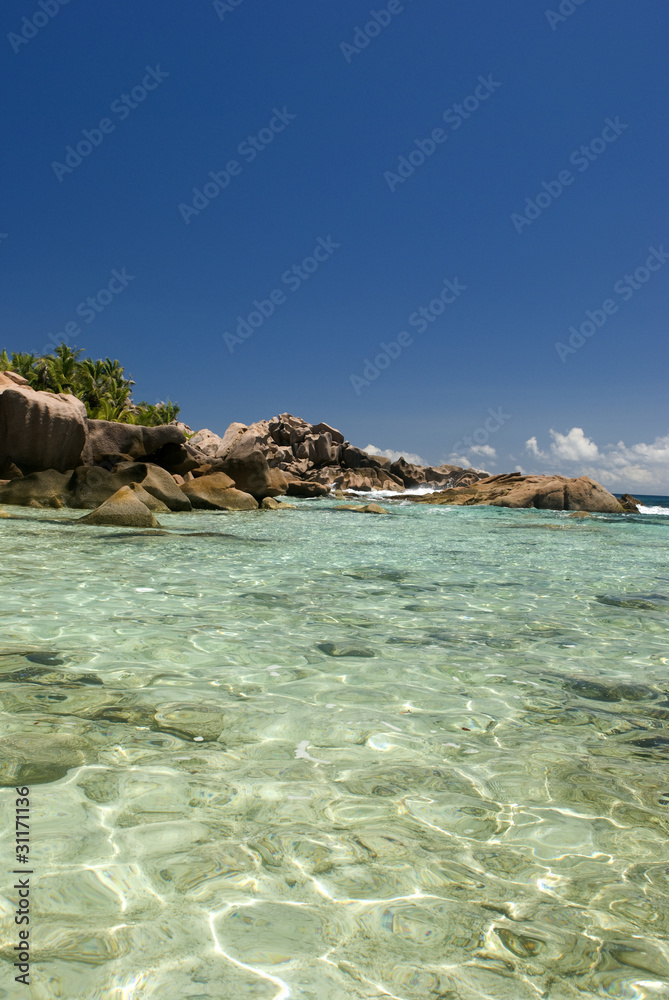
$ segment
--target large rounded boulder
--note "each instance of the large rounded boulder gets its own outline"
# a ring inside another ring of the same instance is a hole
[[[86,412],[84,404],[73,395],[36,391],[15,381],[4,375],[0,375],[0,471],[11,464],[26,473],[51,469],[61,472],[72,469],[80,462],[86,439]]]
[[[138,527],[146,527],[153,528],[160,527],[159,523],[148,508],[134,492],[130,486],[125,486],[120,489],[96,509],[78,519],[75,523],[93,526]]]

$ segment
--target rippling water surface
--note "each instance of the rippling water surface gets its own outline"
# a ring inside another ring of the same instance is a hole
[[[81,512],[23,511],[0,523],[3,563],[0,647],[0,766],[5,839],[2,896],[3,997],[61,998],[234,1000],[359,1000],[386,996],[408,1000],[669,997],[669,518],[660,514],[572,518],[560,513],[387,504],[390,516],[335,513],[333,500],[299,501],[297,511],[161,515],[167,535],[72,525]],[[32,987],[14,986],[15,896],[10,870],[15,784],[32,788]]]

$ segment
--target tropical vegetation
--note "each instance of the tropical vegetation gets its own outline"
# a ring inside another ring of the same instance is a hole
[[[174,421],[181,410],[173,401],[151,404],[145,401],[134,403],[131,394],[134,381],[125,375],[125,370],[118,360],[81,357],[84,349],[72,349],[61,343],[49,354],[13,353],[9,356],[4,349],[0,354],[0,371],[10,370],[26,378],[32,388],[49,392],[73,394],[84,402],[89,417],[139,425],[154,426]]]

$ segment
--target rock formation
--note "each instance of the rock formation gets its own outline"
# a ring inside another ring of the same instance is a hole
[[[571,478],[560,476],[534,476],[512,473],[482,478],[471,486],[463,486],[429,494],[409,498],[418,503],[457,505],[483,505],[513,508],[534,508],[544,510],[557,510],[611,513],[622,513],[626,511],[621,503],[601,485],[587,477]]]
[[[125,456],[131,459],[137,459],[157,453],[163,447],[170,444],[178,446],[184,445],[186,440],[183,432],[173,425],[162,425],[155,427],[148,427],[111,421],[88,419],[87,424],[86,440],[82,455],[84,464],[100,464],[108,456]]]
[[[185,482],[181,489],[195,509],[224,510],[249,510],[258,508],[258,501],[248,493],[236,488],[233,480],[223,473],[214,473]]]
[[[52,469],[62,472],[79,465],[86,440],[86,411],[83,403],[74,396],[33,390],[5,373],[0,373],[0,477],[6,471],[12,474]]]
[[[0,503],[42,507],[100,508],[121,494],[125,501],[172,511],[256,509],[264,501],[280,496],[311,498],[329,495],[331,490],[382,491],[399,494],[418,487],[433,486],[437,492],[408,498],[421,503],[496,506],[613,513],[636,512],[635,498],[625,495],[621,502],[588,477],[526,476],[516,473],[495,476],[455,466],[424,467],[366,452],[348,442],[340,431],[323,422],[313,425],[288,413],[248,425],[233,422],[222,437],[207,429],[192,434],[185,423],[148,427],[86,418],[84,405],[73,396],[35,391],[18,374],[0,372],[0,481]]]
[[[93,511],[79,519],[74,523],[98,526],[154,527],[160,527],[159,523],[148,508],[135,494],[130,486],[124,486]]]

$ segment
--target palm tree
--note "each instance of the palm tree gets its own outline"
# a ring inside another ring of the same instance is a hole
[[[73,349],[62,343],[55,348],[53,354],[39,355],[24,353],[13,353],[10,357],[4,349],[0,355],[0,370],[13,370],[25,377],[32,388],[57,393],[71,393],[83,401],[90,418],[154,426],[173,421],[180,411],[180,407],[170,401],[153,404],[142,402],[136,405],[132,403],[131,393],[134,382],[131,377],[126,377],[124,368],[117,359],[104,359],[80,358],[84,349]]]

